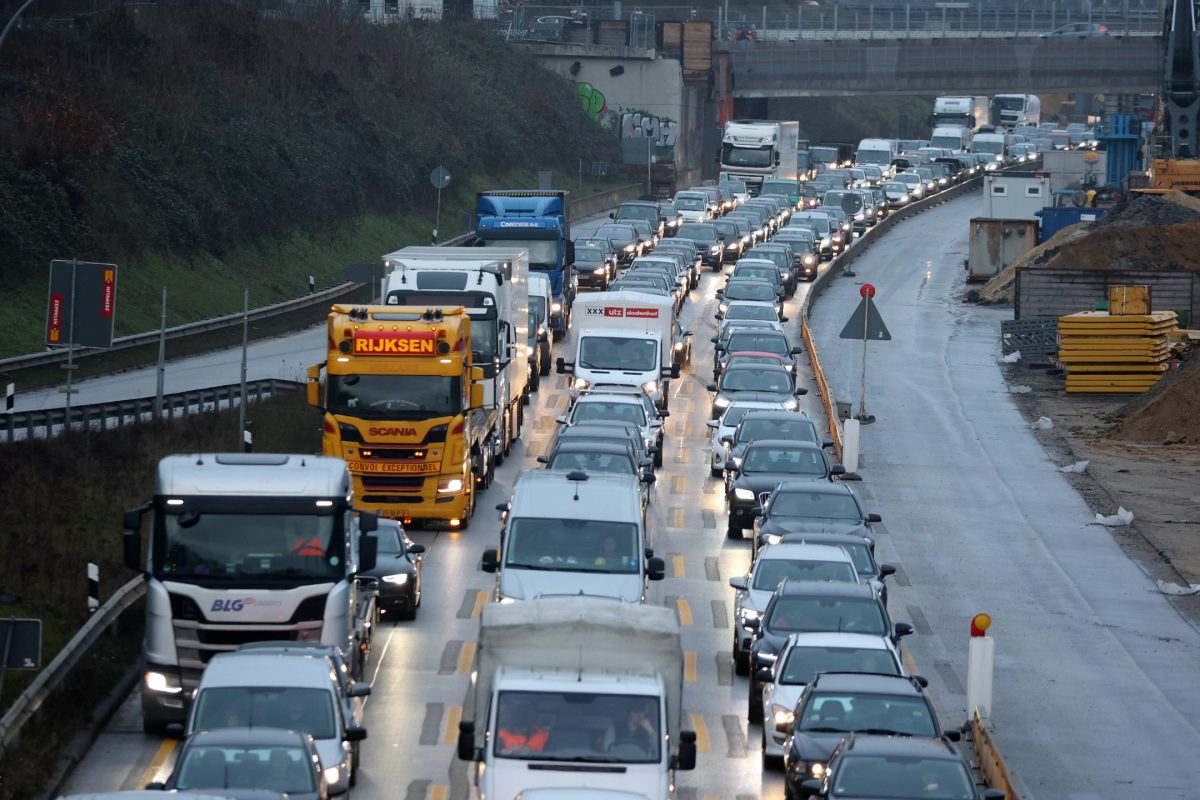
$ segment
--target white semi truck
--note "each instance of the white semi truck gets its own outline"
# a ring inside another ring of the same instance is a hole
[[[458,758],[475,763],[474,778],[481,800],[518,797],[531,790],[621,790],[652,800],[673,798],[676,771],[695,768],[696,734],[681,728],[683,668],[680,628],[673,611],[661,606],[628,604],[582,596],[539,599],[513,604],[491,603],[482,608],[475,672],[473,717],[460,723]]]
[[[356,534],[376,530],[376,516],[353,510],[351,478],[341,458],[306,455],[232,453],[167,456],[160,461],[152,500],[124,514],[123,556],[126,566],[144,573],[147,582],[143,680],[139,686],[145,731],[162,732],[168,724],[183,722],[206,664],[216,654],[237,649],[243,643],[262,640],[298,641],[337,645],[352,657],[352,670],[357,678],[367,656],[374,615],[374,580],[357,577],[376,566],[376,538]],[[152,511],[152,528],[148,554],[143,561],[141,522]]]
[[[935,98],[933,112],[928,121],[931,129],[941,126],[956,126],[964,128],[969,132],[989,123],[989,100],[987,96],[945,96]]]
[[[523,400],[529,392],[528,360],[530,353],[528,327],[529,255],[524,248],[424,247],[412,246],[384,255],[385,274],[383,296],[385,304],[423,307],[464,306],[471,320],[472,365],[484,369],[484,410],[494,414],[494,430],[490,438],[496,465],[501,463],[520,434],[523,421]]]
[[[721,181],[745,181],[751,195],[758,195],[764,181],[771,179],[786,179],[797,181],[799,174],[797,151],[799,140],[799,123],[795,121],[734,120],[727,123],[723,132],[721,150],[717,158],[719,164]]]
[[[990,123],[997,128],[1011,130],[1017,127],[1026,126],[1037,127],[1040,123],[1040,99],[1037,95],[1015,94],[1005,94],[992,96],[990,111]]]
[[[559,358],[555,366],[558,374],[574,374],[571,391],[573,397],[585,390],[593,390],[607,386],[641,387],[660,409],[667,410],[670,381],[679,374],[674,362],[675,319],[673,298],[624,290],[580,295],[575,302],[575,323],[571,331],[567,349],[571,360]]]

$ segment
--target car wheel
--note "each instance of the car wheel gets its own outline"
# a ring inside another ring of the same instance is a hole
[[[522,399],[523,404],[528,404],[529,400],[529,393],[537,392],[540,387],[540,379],[541,375],[547,374],[544,365],[540,365],[540,369],[531,370],[531,374],[529,384],[529,392],[524,395]]]
[[[656,468],[661,468],[663,465],[663,457],[662,444],[660,441],[658,447],[653,457],[653,463]]]
[[[548,347],[543,350],[542,357],[540,361],[540,376],[548,376],[551,372],[551,365],[552,361],[551,354]]]
[[[415,606],[411,601],[407,606],[397,611],[396,616],[397,620],[403,620],[410,621],[415,619],[417,614]]]
[[[746,677],[749,673],[749,660],[748,655],[740,653],[735,645],[732,650],[732,657],[735,675],[742,677]]]
[[[741,540],[743,537],[742,528],[731,521],[728,525],[727,530],[727,538]]]
[[[756,681],[752,680],[749,682],[748,703],[748,721],[752,724],[761,724],[763,721],[763,710],[761,696],[761,688],[757,686]]]
[[[716,467],[710,467],[710,476],[714,478],[719,478],[723,477],[723,469]]]

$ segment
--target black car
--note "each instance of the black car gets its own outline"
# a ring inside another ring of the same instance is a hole
[[[725,253],[724,257],[728,261],[735,261],[741,257],[750,243],[750,234],[742,232],[748,230],[736,220],[728,220],[722,219],[711,223],[717,230],[721,238]]]
[[[640,235],[633,226],[627,223],[618,223],[614,222],[600,225],[595,232],[592,238],[604,238],[610,240],[617,255],[617,264],[627,266],[635,258],[643,254],[644,248]]]
[[[723,245],[717,229],[710,223],[685,223],[679,227],[675,239],[685,239],[694,242],[701,255],[702,263],[718,271],[724,266],[724,260]]]
[[[641,430],[637,426],[613,420],[585,420],[573,425],[559,429],[544,457],[548,460],[553,458],[559,447],[574,442],[613,443],[621,443],[628,446],[630,452],[642,466],[653,465],[653,450],[647,450]],[[542,462],[542,456],[537,461]]]
[[[381,611],[385,614],[394,613],[398,619],[414,619],[421,602],[422,593],[421,580],[421,567],[425,546],[413,543],[407,536],[399,522],[381,517],[376,535],[378,556],[375,568],[364,574],[378,580],[378,601]]]
[[[227,728],[196,732],[184,742],[171,773],[165,782],[147,784],[146,789],[219,795],[234,800],[258,800],[276,793],[298,800],[326,800],[331,796],[323,775],[315,743],[310,735],[288,730],[257,728]]]
[[[745,279],[733,280],[723,289],[716,292],[717,297],[722,301],[717,310],[723,313],[726,309],[721,307],[730,301],[737,300],[764,302],[771,302],[775,304],[777,315],[783,318],[783,300],[773,285],[765,281]]]
[[[688,261],[689,273],[691,280],[691,286],[694,290],[699,283],[699,276],[703,264],[700,251],[694,241],[683,239],[671,239],[661,242],[656,249],[656,253],[677,252],[683,254]]]
[[[792,347],[783,333],[771,330],[740,330],[734,329],[723,343],[718,343],[715,349],[714,377],[717,378],[726,366],[730,354],[741,352],[767,353],[781,357],[791,373],[796,376],[796,362],[795,357],[804,351],[800,346]]]
[[[759,670],[773,666],[789,635],[796,633],[841,632],[888,636],[894,643],[913,632],[912,626],[906,623],[893,624],[886,608],[873,586],[867,584],[784,580],[777,588],[759,620],[747,620],[747,627],[752,629],[754,637],[750,650],[749,666],[751,676],[749,717],[752,722],[760,722],[762,717],[762,684],[770,675]]]
[[[783,276],[789,296],[793,295],[797,287],[798,274],[795,267],[796,256],[792,245],[784,240],[774,240],[772,242],[754,247],[745,254],[746,259],[764,259],[772,261]]]
[[[616,211],[610,214],[611,218],[618,221],[631,220],[641,220],[649,223],[652,231],[659,239],[666,235],[666,221],[657,201],[631,201],[622,203],[617,207]]]
[[[746,448],[740,467],[729,461],[726,465],[726,472],[732,476],[727,486],[726,497],[729,513],[727,534],[729,538],[742,538],[742,530],[750,526],[761,509],[761,504],[782,481],[794,480],[831,481],[846,471],[842,465],[830,465],[823,449],[814,443],[785,440],[759,439]]]
[[[873,550],[873,537],[868,526],[881,521],[881,516],[866,512],[849,486],[841,482],[825,483],[806,481],[787,481],[780,484],[764,504],[761,515],[754,520],[754,553],[764,546],[781,542],[790,535],[821,534],[843,534],[871,538]],[[738,453],[731,451],[729,456],[736,459]]]
[[[818,444],[825,448],[831,447],[833,442],[820,436],[812,419],[805,414],[792,411],[779,410],[753,409],[745,414],[725,443],[728,449],[728,460],[732,460],[735,466],[740,466],[746,448],[754,441],[760,439],[786,440]]]
[[[949,798],[968,800],[1002,800],[1008,795],[1002,790],[976,786],[969,768],[953,743],[955,737],[947,736],[933,738],[864,734],[851,734],[842,739],[832,753],[827,766],[809,769],[807,777],[801,778],[801,770],[786,775],[786,795],[790,798],[807,798],[815,795],[835,800],[843,798],[886,797],[907,800],[943,800]]]
[[[715,393],[711,411],[711,419],[717,419],[732,402],[752,397],[755,401],[777,402],[785,407],[795,411],[798,405],[794,395],[806,393],[806,389],[796,389],[792,372],[783,367],[764,364],[733,365],[722,372],[719,382],[707,385],[708,390]]]
[[[587,288],[594,288],[602,291],[608,288],[615,275],[616,269],[615,257],[606,254],[605,250],[598,246],[576,244],[575,252],[575,261],[573,266],[579,286]]]
[[[820,237],[813,228],[806,226],[789,226],[778,234],[775,241],[791,245],[793,250],[793,274],[798,282],[800,277],[808,281],[815,280],[820,262],[819,250],[820,244]],[[796,287],[792,286],[790,293],[794,294]]]

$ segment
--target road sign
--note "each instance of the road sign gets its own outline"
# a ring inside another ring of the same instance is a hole
[[[861,297],[869,297],[873,298],[876,294],[876,290],[873,284],[868,283],[864,283],[861,287],[859,292]]]
[[[448,170],[443,166],[438,166],[430,173],[430,181],[434,188],[443,189],[450,184],[451,176]]]
[[[840,338],[846,339],[869,340],[891,340],[891,336],[869,295],[864,293],[868,286],[873,293],[874,287],[867,283],[860,292],[863,296],[848,322],[840,333]]]
[[[52,260],[50,272],[46,336],[46,344],[53,347],[79,346],[97,348],[111,348],[115,315],[117,266],[113,264],[66,260]]]
[[[42,621],[38,619],[24,619],[0,618],[0,655],[6,655],[6,660],[0,664],[0,668],[31,670],[41,668]]]

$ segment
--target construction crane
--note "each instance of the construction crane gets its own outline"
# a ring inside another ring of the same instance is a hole
[[[1200,139],[1198,127],[1200,112],[1200,40],[1197,36],[1197,0],[1175,0],[1167,6],[1164,35],[1165,45],[1164,80],[1161,102],[1166,136],[1158,141],[1151,167],[1150,187],[1162,191],[1176,189],[1192,193],[1200,193]]]

